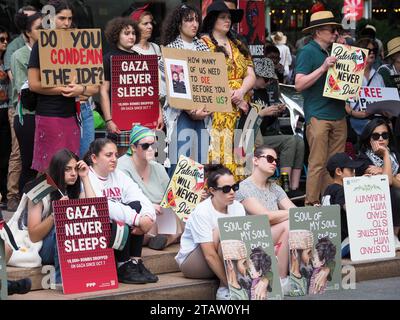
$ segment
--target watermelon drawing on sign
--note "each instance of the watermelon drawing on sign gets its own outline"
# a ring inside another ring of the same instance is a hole
[[[172,189],[168,191],[167,197],[168,205],[172,207],[176,207],[175,198],[174,194],[173,193]]]
[[[328,80],[328,84],[331,89],[331,90],[335,91],[339,91],[341,89],[332,75],[330,75]]]

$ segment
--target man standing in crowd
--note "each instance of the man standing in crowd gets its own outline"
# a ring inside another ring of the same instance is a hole
[[[329,184],[331,179],[326,169],[327,159],[335,153],[344,152],[347,133],[344,102],[322,96],[327,70],[335,64],[336,58],[330,56],[328,49],[336,40],[338,36],[338,29],[342,26],[335,22],[331,11],[321,11],[312,14],[309,27],[304,29],[302,33],[311,33],[313,39],[297,54],[296,67],[295,89],[303,93],[306,124],[306,135],[310,149],[305,205],[312,205],[319,204],[320,195]]]

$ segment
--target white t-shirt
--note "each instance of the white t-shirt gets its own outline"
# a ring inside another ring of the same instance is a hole
[[[190,42],[190,43],[183,40],[182,39],[184,49],[189,50],[196,50],[196,46],[195,46],[194,42]]]
[[[149,43],[149,49],[145,49],[141,48],[138,44],[134,45],[132,49],[142,55],[154,55],[161,56],[161,52],[160,48],[157,44],[150,42]]]
[[[143,193],[136,183],[120,170],[116,169],[106,177],[101,177],[95,173],[92,167],[90,167],[89,174],[89,178],[93,189],[97,197],[106,197],[108,200],[109,214],[111,219],[117,221],[121,221],[131,226],[138,226],[141,215],[148,216],[155,221],[156,219],[155,209],[150,201]],[[142,207],[139,214],[127,204],[131,203],[133,201],[139,201]]]
[[[187,220],[184,232],[181,237],[180,244],[180,249],[175,259],[180,266],[189,254],[199,245],[203,243],[213,242],[213,230],[218,228],[218,219],[224,217],[245,216],[244,206],[235,200],[228,208],[227,213],[218,212],[213,205],[210,197],[197,205]]]

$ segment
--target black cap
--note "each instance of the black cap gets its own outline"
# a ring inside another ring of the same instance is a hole
[[[213,2],[207,7],[207,14],[203,20],[203,25],[207,25],[209,22],[210,16],[213,14],[217,14],[222,12],[231,14],[231,20],[232,24],[238,23],[242,20],[244,12],[243,9],[229,9],[224,2],[225,1],[217,0]]]
[[[327,163],[326,167],[328,171],[335,171],[337,167],[338,168],[345,168],[356,169],[362,166],[363,162],[354,160],[347,154],[343,152],[344,153],[337,153],[330,157]]]

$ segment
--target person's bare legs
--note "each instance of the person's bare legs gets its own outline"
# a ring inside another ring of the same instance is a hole
[[[289,261],[288,252],[288,248],[289,226],[289,221],[288,220],[271,226],[272,237],[274,244],[281,243],[277,256],[278,262],[278,266],[279,274],[281,278],[285,278],[288,274],[288,265]]]
[[[10,246],[6,243],[5,244],[5,252],[6,264],[8,263],[10,259],[13,252],[13,251]]]
[[[292,169],[290,177],[290,189],[292,190],[296,190],[299,188],[301,173],[301,169]]]

